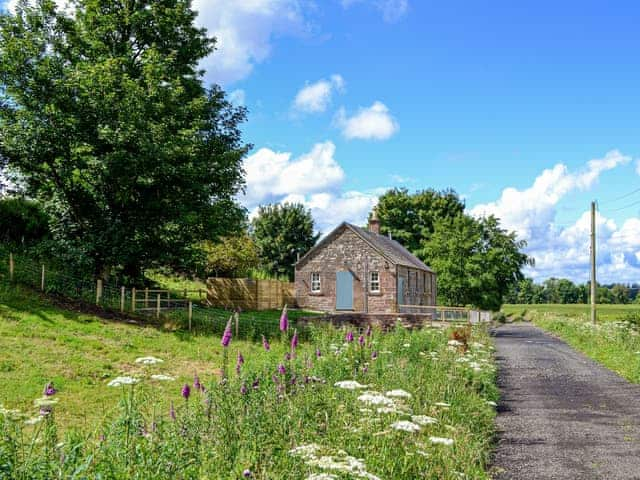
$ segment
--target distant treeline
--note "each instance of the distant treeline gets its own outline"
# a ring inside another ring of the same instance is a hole
[[[536,284],[532,279],[527,278],[514,284],[504,299],[505,303],[514,304],[577,304],[589,302],[590,282],[582,284],[576,284],[567,279],[550,278],[540,284]],[[596,302],[600,304],[619,304],[640,303],[640,284],[635,283],[631,284],[613,283],[615,284],[597,284]]]

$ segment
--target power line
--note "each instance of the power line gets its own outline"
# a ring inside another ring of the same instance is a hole
[[[628,193],[610,200],[603,202],[606,204],[613,203],[628,197],[636,193],[640,192],[640,188],[638,188]]]
[[[611,210],[608,210],[607,213],[612,213],[627,209],[637,205],[640,205],[640,200],[639,200],[632,203],[626,205],[622,207]]]

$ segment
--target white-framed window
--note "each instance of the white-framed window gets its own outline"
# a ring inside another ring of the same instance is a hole
[[[317,293],[321,292],[321,282],[320,273],[318,272],[312,272],[311,275],[311,292],[313,293]]]
[[[379,272],[377,271],[371,271],[370,274],[370,291],[376,293],[380,292],[380,281]]]

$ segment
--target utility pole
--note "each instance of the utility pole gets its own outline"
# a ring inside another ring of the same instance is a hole
[[[596,291],[597,293],[596,284],[597,284],[596,279],[596,204],[594,200],[591,204],[591,247],[590,251],[591,263],[591,283],[590,287],[591,293],[591,321],[594,325],[596,322]]]

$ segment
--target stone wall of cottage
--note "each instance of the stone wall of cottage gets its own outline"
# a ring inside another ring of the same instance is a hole
[[[368,304],[368,312],[373,313],[383,313],[394,312],[396,308],[396,267],[379,254],[367,243],[349,229],[345,228],[333,239],[325,245],[317,249],[303,265],[296,269],[295,282],[296,299],[299,307],[306,309],[329,312],[335,311],[336,303],[336,271],[350,271],[353,276],[353,311],[363,312],[365,308],[365,286],[369,289],[369,283],[364,273],[367,267],[369,272],[378,271],[380,280],[380,293],[367,292]],[[320,273],[321,283],[321,291],[317,293],[311,293],[311,275],[314,272]]]

